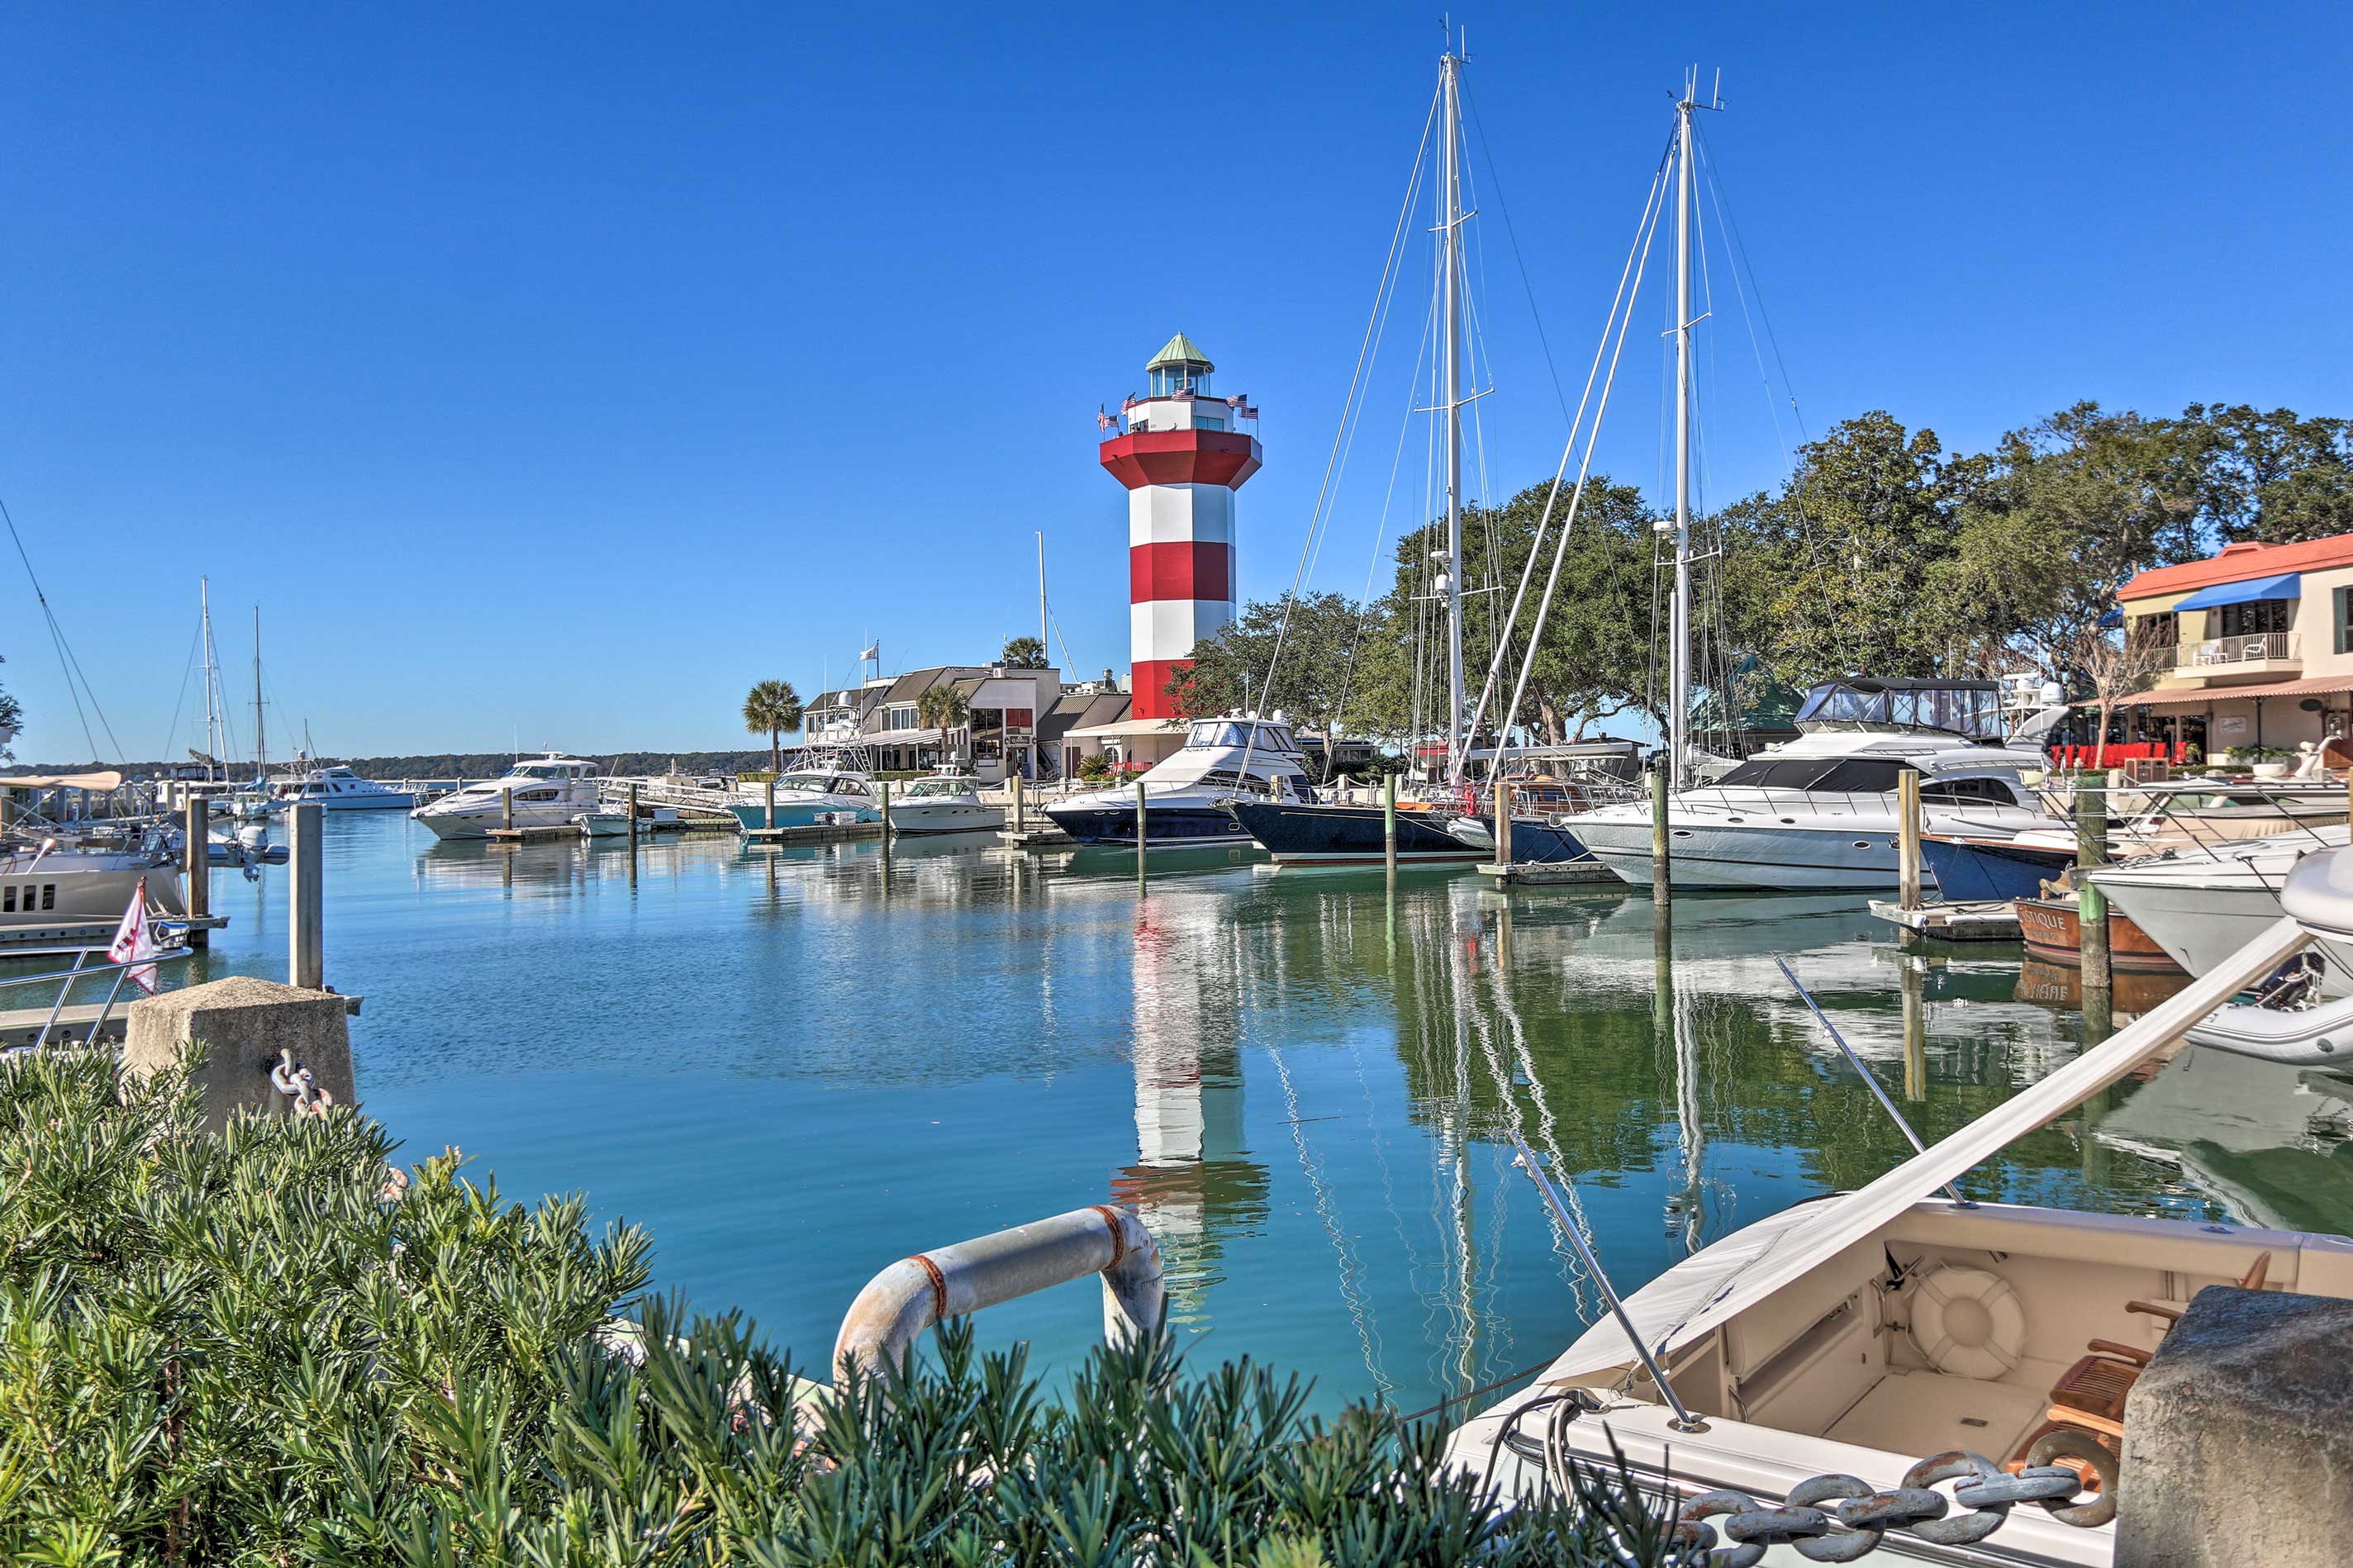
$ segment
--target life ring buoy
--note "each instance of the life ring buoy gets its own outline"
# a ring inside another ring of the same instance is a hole
[[[1996,1380],[2015,1369],[2021,1362],[2026,1330],[2023,1310],[2016,1292],[2006,1280],[1988,1270],[1947,1265],[1930,1272],[1915,1286],[1911,1310],[1911,1332],[1924,1357],[1940,1373],[1981,1380]]]

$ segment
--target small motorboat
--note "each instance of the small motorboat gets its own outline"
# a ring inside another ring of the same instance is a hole
[[[2299,954],[2261,985],[2255,1003],[2222,1006],[2189,1032],[2191,1042],[2246,1057],[2294,1065],[2353,1070],[2353,996],[2322,997],[2328,955],[2324,948]],[[2307,856],[2289,874],[2278,896],[2282,910],[2314,936],[2342,940],[2353,936],[2353,865],[2344,864],[2352,858],[2341,852]]]
[[[2029,954],[2046,963],[2070,967],[2081,966],[2082,931],[2078,901],[2072,898],[2018,898],[2014,903],[2023,942]],[[2169,974],[2188,973],[2165,949],[2120,910],[2111,909],[2108,915],[2110,962],[2113,970]]]
[[[977,780],[954,768],[944,767],[933,776],[914,781],[887,806],[888,830],[894,836],[926,836],[994,830],[1003,825],[1003,811],[980,800]]]
[[[600,810],[578,814],[572,820],[586,838],[624,837],[628,836],[632,820],[626,810]]]

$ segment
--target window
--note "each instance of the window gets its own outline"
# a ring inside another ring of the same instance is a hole
[[[12,885],[0,891],[0,912],[15,912],[16,906],[16,889]]]
[[[2179,616],[2174,611],[2163,611],[2127,619],[2128,645],[2135,651],[2170,649],[2179,642]]]
[[[1890,793],[1895,789],[1898,775],[1905,770],[1905,764],[1894,762],[1859,758],[1850,758],[1840,762],[1811,787],[1819,791],[1877,794]]]
[[[42,889],[42,900],[41,907],[44,911],[52,910],[55,906],[56,884],[45,884]]]
[[[1766,788],[1805,789],[1828,770],[1829,764],[1820,760],[1808,761],[1749,762],[1739,764],[1719,781],[1724,786],[1749,786]]]
[[[2331,595],[2334,610],[2334,634],[2332,645],[2333,651],[2340,654],[2353,651],[2353,585],[2334,588]]]
[[[2219,633],[2223,637],[2250,637],[2285,632],[2289,627],[2289,601],[2268,599],[2221,606],[2219,616]]]
[[[1198,429],[1221,431],[1226,428],[1226,421],[1220,416],[1197,413],[1193,426]]]
[[[1925,781],[1920,793],[1924,800],[1989,804],[2002,806],[2016,804],[2016,796],[2006,784],[1992,778],[1977,777]]]
[[[559,792],[552,788],[515,792],[515,799],[524,802],[551,802],[558,799]]]

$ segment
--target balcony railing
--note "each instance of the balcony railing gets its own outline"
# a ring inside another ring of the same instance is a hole
[[[2189,671],[2256,664],[2300,660],[2298,634],[2292,632],[2272,632],[2238,635],[2183,643],[2176,649],[2177,668]]]

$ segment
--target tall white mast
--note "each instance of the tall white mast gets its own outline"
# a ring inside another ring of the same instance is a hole
[[[1668,759],[1670,782],[1678,789],[1683,782],[1689,757],[1688,695],[1691,683],[1690,547],[1692,396],[1692,279],[1693,154],[1696,68],[1687,76],[1686,91],[1677,105],[1676,268],[1675,449],[1674,580],[1671,610],[1668,709]]]
[[[1039,607],[1040,618],[1040,644],[1041,657],[1051,662],[1048,651],[1050,647],[1049,628],[1042,531],[1039,530],[1036,533],[1038,571]]]
[[[1460,255],[1461,197],[1459,159],[1460,109],[1458,72],[1461,63],[1449,38],[1449,50],[1440,62],[1443,107],[1441,189],[1444,214],[1440,229],[1443,282],[1441,358],[1446,422],[1445,458],[1446,541],[1444,554],[1448,605],[1448,687],[1447,735],[1451,778],[1461,775],[1461,731],[1463,717],[1462,561],[1461,520],[1460,310],[1462,282]]]
[[[254,704],[257,770],[256,778],[258,784],[266,777],[267,766],[261,673],[260,616],[258,603],[254,611]]]
[[[217,658],[209,615],[208,577],[200,577],[200,627],[205,662],[205,679],[206,711],[206,753],[207,781],[215,778],[215,768],[220,755],[220,701]]]

